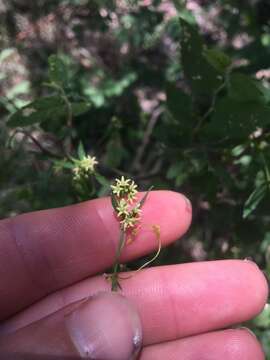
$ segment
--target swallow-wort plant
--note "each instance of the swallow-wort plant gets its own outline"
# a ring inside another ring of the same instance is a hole
[[[111,202],[116,216],[119,223],[119,239],[115,256],[114,264],[112,273],[106,277],[111,281],[111,290],[116,291],[121,288],[119,280],[129,278],[119,274],[121,267],[120,259],[123,249],[129,244],[135,240],[139,230],[143,214],[143,207],[148,197],[150,189],[146,192],[140,200],[138,200],[138,195],[137,184],[132,180],[123,176],[119,179],[115,179],[115,183],[111,185]],[[156,253],[152,259],[141,266],[137,271],[139,271],[157,258],[161,250],[160,233],[160,227],[155,224],[151,228],[158,241],[158,248]]]

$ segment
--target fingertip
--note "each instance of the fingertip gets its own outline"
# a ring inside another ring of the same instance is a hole
[[[250,358],[258,360],[264,360],[265,358],[264,352],[261,345],[258,340],[255,334],[248,328],[242,327],[242,328],[230,330],[227,330],[228,334],[232,333],[231,338],[232,338],[228,345],[232,348],[232,352],[235,357],[241,359],[248,359]],[[234,341],[231,340],[234,339]],[[253,357],[252,356],[253,353]]]
[[[159,360],[169,358],[172,360],[177,360],[181,358],[181,360],[209,359],[244,360],[264,360],[265,357],[261,346],[254,335],[252,335],[250,331],[242,329],[227,329],[229,330],[218,331],[197,335],[155,345],[147,346],[143,349],[141,359],[144,360],[152,359]]]
[[[175,223],[175,229],[174,227],[175,234],[172,234],[172,238],[178,238],[186,233],[190,226],[192,218],[192,206],[190,200],[186,196],[181,193],[170,191],[165,191],[166,196],[170,204],[170,212],[171,212],[166,220],[168,221],[168,228],[172,228]]]
[[[145,227],[152,224],[159,225],[162,230],[165,237],[164,242],[170,242],[182,236],[188,229],[191,223],[192,215],[192,206],[190,201],[187,197],[180,193],[168,190],[158,190],[156,191],[151,191],[148,196],[147,200],[144,204],[142,210],[142,226]],[[94,204],[101,218],[103,223],[110,231],[113,235],[117,232],[118,224],[111,205],[108,207],[109,198],[103,198],[88,202],[90,206]],[[145,193],[139,193],[139,200],[143,197]]]
[[[164,236],[163,241],[165,243],[169,243],[177,239],[181,236],[185,234],[189,227],[191,223],[192,215],[192,207],[190,202],[183,194],[172,191],[166,190],[160,191],[152,191],[150,195],[148,204],[145,204],[145,221],[147,221],[159,224]]]
[[[265,275],[255,262],[248,260],[240,260],[241,266],[245,266],[248,269],[250,289],[250,299],[248,299],[249,303],[254,304],[253,307],[254,316],[258,314],[263,310],[268,298],[269,294],[269,287],[268,282]]]

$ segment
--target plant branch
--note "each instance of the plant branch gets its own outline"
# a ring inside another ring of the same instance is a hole
[[[159,117],[162,112],[163,108],[159,107],[154,110],[150,119],[147,125],[141,146],[139,147],[133,163],[131,166],[131,169],[138,169],[140,165],[143,156],[146,148],[149,142],[154,128]]]
[[[58,159],[62,159],[62,156],[52,152],[44,147],[39,141],[39,140],[34,137],[31,133],[25,130],[17,129],[12,136],[13,138],[16,134],[17,133],[21,133],[30,139],[39,149],[42,153],[49,156],[50,157],[56,158]]]
[[[111,290],[116,292],[119,287],[118,276],[120,263],[119,262],[120,257],[123,247],[124,247],[126,238],[124,229],[121,228],[120,231],[119,241],[118,246],[116,251],[115,264],[114,262],[113,272],[111,276],[111,281],[112,283]]]

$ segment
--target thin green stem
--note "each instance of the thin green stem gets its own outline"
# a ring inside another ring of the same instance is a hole
[[[113,272],[111,276],[111,280],[112,284],[111,289],[113,291],[117,291],[120,286],[120,285],[118,281],[118,276],[120,264],[119,261],[123,247],[124,247],[126,238],[124,229],[121,228],[120,231],[119,241],[118,246],[116,251],[115,264],[114,262]]]
[[[42,153],[52,158],[61,159],[62,157],[62,156],[52,152],[44,147],[41,142],[37,139],[29,132],[25,130],[19,129],[17,129],[11,136],[9,142],[10,144],[14,137],[17,133],[21,133],[30,139],[39,149]]]

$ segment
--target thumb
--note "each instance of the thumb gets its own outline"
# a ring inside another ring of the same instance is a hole
[[[59,358],[64,359],[78,359],[83,358],[105,360],[127,360],[136,359],[141,347],[142,341],[142,330],[140,318],[136,310],[130,302],[123,296],[117,293],[103,292],[94,296],[71,305],[49,316],[16,331],[0,339],[0,353],[6,355],[5,359],[53,359]]]

